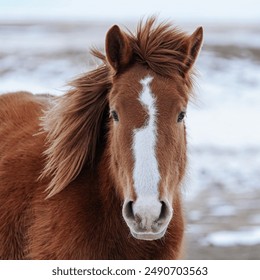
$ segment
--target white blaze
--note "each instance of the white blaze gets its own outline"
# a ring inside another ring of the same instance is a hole
[[[160,179],[160,175],[156,155],[157,128],[156,123],[157,112],[156,105],[156,99],[151,91],[150,84],[153,78],[151,76],[147,76],[140,81],[143,87],[141,94],[140,92],[139,100],[142,105],[148,113],[148,119],[146,124],[142,128],[134,130],[133,142],[134,162],[134,168],[133,172],[134,186],[137,196],[137,198],[146,198],[150,197],[158,201],[158,186]]]

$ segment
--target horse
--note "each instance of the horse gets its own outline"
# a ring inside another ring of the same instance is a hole
[[[159,23],[155,16],[139,22],[135,31],[123,30],[117,25],[112,26],[105,35],[105,53],[93,48],[91,54],[102,61],[96,68],[74,79],[70,84],[70,88],[61,96],[54,96],[47,94],[35,95],[29,92],[11,92],[0,95],[0,259],[99,259],[178,259],[182,257],[185,225],[182,202],[182,186],[185,175],[187,159],[187,146],[185,122],[185,115],[188,102],[193,92],[194,63],[201,48],[203,37],[203,30],[200,26],[190,35],[180,30],[168,21]]]

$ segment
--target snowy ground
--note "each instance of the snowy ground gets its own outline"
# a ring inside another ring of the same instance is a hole
[[[195,259],[244,259],[260,259],[260,91],[260,27],[254,24],[225,26],[211,23],[205,26],[205,43],[197,64],[198,74],[196,90],[197,98],[190,105],[186,121],[188,129],[189,153],[190,162],[188,174],[184,189],[187,218],[187,257]],[[88,47],[95,45],[102,48],[106,31],[111,25],[101,22],[78,23],[74,22],[61,23],[47,22],[28,22],[24,20],[22,24],[0,21],[0,92],[19,90],[29,90],[36,93],[47,92],[62,94],[66,89],[66,83],[79,74],[95,66],[96,62],[89,56]],[[184,29],[191,32],[197,25],[183,24]]]

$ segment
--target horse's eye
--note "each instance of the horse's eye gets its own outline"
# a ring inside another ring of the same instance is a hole
[[[117,115],[116,111],[112,110],[114,111],[111,111],[111,115],[115,122],[116,120],[118,123],[119,119],[118,114]]]
[[[177,122],[181,122],[184,118],[186,114],[186,112],[182,111],[179,115],[177,121]]]

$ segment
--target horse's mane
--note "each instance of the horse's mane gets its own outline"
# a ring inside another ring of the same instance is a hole
[[[186,41],[188,37],[186,33],[180,31],[177,27],[173,27],[170,23],[166,22],[156,25],[156,18],[151,16],[144,24],[142,20],[137,27],[136,35],[130,32],[128,36],[131,42],[133,48],[134,58],[135,62],[146,65],[156,73],[162,76],[172,78],[176,77],[176,72],[184,72],[188,66],[186,60],[188,59],[184,48],[185,46],[184,42]],[[187,82],[191,86],[190,81]]]
[[[100,131],[108,107],[107,93],[111,86],[108,67],[103,65],[70,83],[74,88],[62,97],[58,97],[54,106],[49,109],[42,118],[42,124],[43,128],[47,133],[47,148],[44,153],[46,156],[46,164],[41,177],[51,176],[52,178],[47,190],[49,190],[49,197],[65,188],[70,182],[78,176],[85,162],[93,164],[95,160],[99,141],[101,136]]]
[[[55,103],[50,109],[46,111],[42,119],[42,124],[43,130],[47,132],[47,148],[44,153],[46,157],[46,165],[40,178],[50,176],[51,180],[48,188],[49,196],[56,194],[66,187],[69,183],[77,177],[81,171],[84,164],[92,166],[96,163],[96,155],[100,141],[103,135],[108,116],[108,102],[107,95],[112,86],[112,80],[113,72],[106,59],[105,55],[96,50],[92,50],[92,54],[103,61],[101,65],[96,69],[71,82],[72,89],[62,97],[58,97]],[[129,31],[126,35],[133,49],[133,58],[131,63],[137,63],[145,65],[158,74],[171,78],[179,71],[185,67],[183,49],[183,42],[187,39],[187,35],[174,28],[168,23],[163,23],[155,26],[155,18],[153,17],[144,22],[140,22],[135,35]],[[188,76],[187,84],[191,87],[191,81]]]

